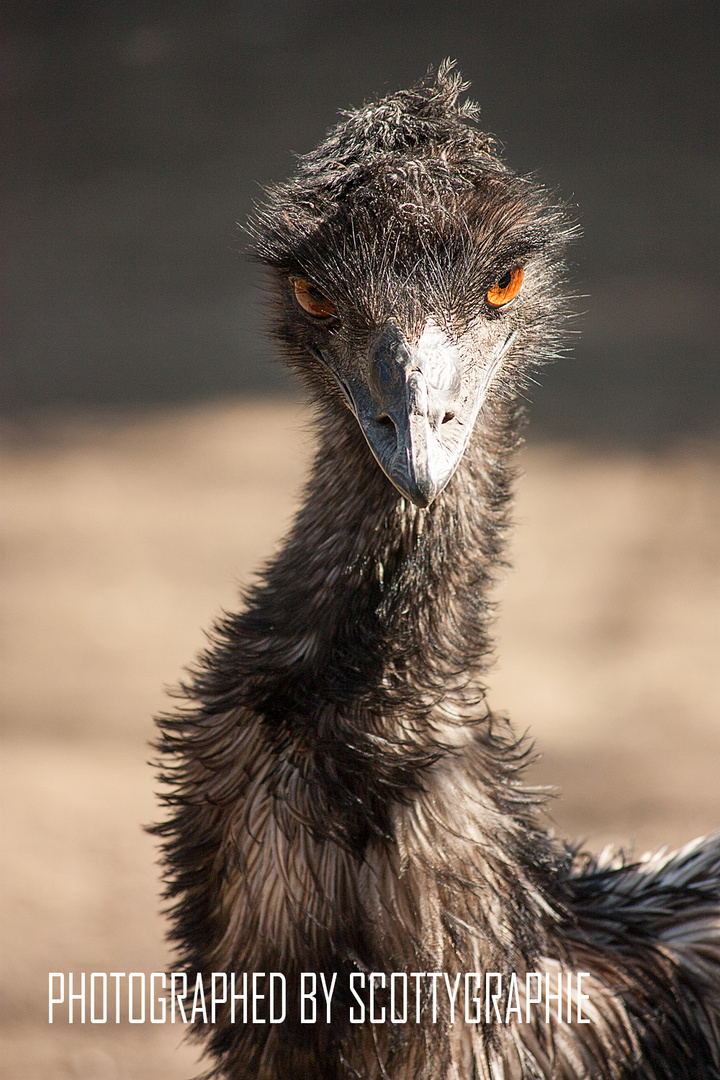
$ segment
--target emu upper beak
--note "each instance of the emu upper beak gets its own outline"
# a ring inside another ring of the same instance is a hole
[[[486,365],[475,365],[463,376],[462,358],[457,348],[436,324],[428,322],[416,349],[412,349],[398,327],[392,323],[386,326],[370,353],[369,379],[366,384],[340,382],[371,450],[379,465],[399,492],[419,507],[427,507],[446,487],[461,461],[491,380],[511,342],[512,334]]]

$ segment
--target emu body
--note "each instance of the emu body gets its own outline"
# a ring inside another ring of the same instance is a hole
[[[350,114],[300,166],[296,178],[272,190],[253,227],[256,256],[271,268],[275,332],[285,356],[308,387],[318,415],[318,447],[304,502],[285,544],[247,596],[243,612],[223,620],[186,693],[187,709],[160,722],[170,818],[161,825],[180,961],[192,972],[282,971],[294,987],[303,971],[338,973],[332,1023],[302,1024],[292,995],[283,1025],[232,1023],[227,1009],[206,1035],[212,1076],[228,1078],[487,1080],[711,1080],[720,1078],[720,839],[712,839],[632,865],[600,864],[551,838],[541,826],[542,797],[521,783],[527,748],[484,703],[484,675],[489,652],[487,591],[501,560],[522,410],[518,403],[526,373],[554,354],[564,318],[561,251],[568,234],[561,212],[534,183],[511,174],[476,127],[473,107],[457,105],[462,84],[444,67],[436,78]],[[447,1004],[432,1021],[429,996],[422,995],[420,1025],[350,1024],[348,982],[352,972],[485,972],[585,976],[584,1025],[537,1012],[530,1021],[451,1023]]]

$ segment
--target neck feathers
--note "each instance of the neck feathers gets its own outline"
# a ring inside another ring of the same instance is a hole
[[[197,690],[214,702],[242,691],[253,708],[275,718],[293,716],[305,729],[315,727],[331,705],[350,722],[392,737],[394,726],[411,714],[415,722],[442,704],[462,716],[482,695],[482,680],[489,652],[487,591],[500,560],[507,524],[510,478],[506,457],[516,438],[498,423],[498,430],[487,429],[471,448],[446,492],[425,511],[402,499],[377,467],[356,425],[346,415],[326,416],[306,496],[286,543],[248,595],[246,610],[221,626],[221,649],[205,668],[215,676],[211,684],[202,677]]]
[[[248,596],[246,610],[221,624],[217,643],[196,678],[193,694],[210,714],[239,708],[252,710],[277,750],[294,746],[336,801],[343,829],[356,839],[369,833],[388,835],[386,806],[423,787],[427,769],[471,740],[486,737],[488,785],[506,772],[498,758],[507,758],[507,745],[495,750],[482,682],[489,649],[487,589],[500,558],[510,496],[506,448],[515,443],[507,420],[483,431],[445,492],[428,510],[420,510],[400,497],[373,461],[360,432],[345,414],[325,416],[318,452],[303,504],[285,545]],[[317,801],[320,816],[331,809]]]

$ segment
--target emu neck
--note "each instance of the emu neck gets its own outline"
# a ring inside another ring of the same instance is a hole
[[[253,591],[241,623],[246,643],[257,653],[262,684],[272,694],[282,690],[282,706],[311,723],[320,722],[328,708],[342,711],[355,728],[366,726],[380,734],[391,734],[400,714],[418,721],[442,701],[459,720],[468,708],[476,713],[488,651],[486,592],[499,557],[505,527],[509,485],[504,458],[514,439],[503,429],[483,431],[484,439],[476,439],[446,491],[426,510],[420,510],[401,497],[377,467],[357,427],[346,417],[326,419],[304,504],[283,549],[266,572],[264,584]]]

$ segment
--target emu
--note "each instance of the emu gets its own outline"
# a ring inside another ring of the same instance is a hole
[[[476,106],[460,98],[466,87],[448,62],[415,86],[353,111],[300,163],[294,178],[271,189],[251,225],[255,256],[270,269],[274,331],[285,359],[307,387],[317,415],[318,448],[305,499],[282,549],[247,595],[243,612],[225,617],[187,686],[184,709],[160,721],[168,819],[160,825],[178,959],[211,993],[212,973],[236,977],[212,1024],[196,1025],[211,1060],[207,1077],[326,1080],[720,1080],[720,835],[631,863],[620,857],[597,859],[551,837],[541,823],[543,796],[521,782],[529,747],[486,705],[484,680],[490,646],[487,592],[501,563],[522,414],[522,390],[531,371],[557,354],[565,318],[563,249],[570,232],[564,212],[534,180],[513,174],[478,127]],[[269,1022],[267,982],[247,1023],[241,1014],[243,974],[281,972],[288,990],[281,1024]],[[334,980],[330,1022],[321,995],[316,1023],[304,1023],[298,993],[303,971]],[[408,981],[413,991],[406,1023],[388,993]],[[536,989],[559,989],[568,1001],[536,1003]],[[504,996],[483,997],[482,980],[489,972]],[[357,1021],[361,1001],[376,1010],[377,1023]]]

